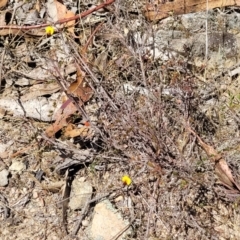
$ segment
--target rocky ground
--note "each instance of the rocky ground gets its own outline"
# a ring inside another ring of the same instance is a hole
[[[126,239],[239,239],[240,225],[239,199],[240,149],[240,82],[239,71],[240,41],[239,8],[231,7],[175,16],[171,14],[166,18],[157,22],[150,21],[144,16],[145,1],[125,1],[119,0],[87,16],[60,24],[53,23],[81,13],[102,3],[95,1],[10,1],[1,1],[0,28],[0,87],[0,215],[1,219],[0,239],[91,239],[95,240]],[[46,33],[45,26],[54,26],[54,34]],[[127,175],[131,180],[131,184],[121,179]]]

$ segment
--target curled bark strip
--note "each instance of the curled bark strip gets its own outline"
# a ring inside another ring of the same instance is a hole
[[[145,15],[148,20],[153,21],[161,20],[161,19],[174,15],[178,15],[190,13],[193,13],[201,11],[205,11],[208,5],[208,9],[211,9],[219,7],[236,6],[240,6],[240,0],[208,0],[208,4],[206,0],[181,0],[169,1],[162,3],[161,2],[156,0],[148,4],[147,5],[145,9]]]

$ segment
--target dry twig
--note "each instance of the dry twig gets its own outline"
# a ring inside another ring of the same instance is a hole
[[[80,14],[73,17],[61,19],[58,21],[52,24],[52,25],[63,24],[68,22],[71,21],[83,18],[94,12],[98,11],[98,10],[107,6],[115,2],[115,0],[109,0],[105,2],[96,6],[96,7],[89,9]],[[0,29],[11,29],[24,30],[37,29],[42,28],[50,25],[48,24],[50,23],[43,23],[45,24],[41,24],[29,26],[20,26],[12,25],[0,26]]]

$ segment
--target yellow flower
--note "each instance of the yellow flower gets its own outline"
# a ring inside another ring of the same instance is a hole
[[[47,26],[45,29],[46,34],[49,35],[53,35],[54,33],[54,28],[51,26]]]
[[[128,186],[132,183],[132,179],[127,175],[124,175],[121,179],[123,183],[123,184]]]

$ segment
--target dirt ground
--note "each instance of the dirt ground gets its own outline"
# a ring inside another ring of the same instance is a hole
[[[198,15],[172,16],[157,22],[148,21],[144,15],[145,1],[118,1],[82,18],[62,24],[52,24],[57,21],[74,16],[98,5],[101,1],[23,1],[12,1],[1,2],[0,29],[0,184],[0,240],[17,239],[149,239],[240,239],[240,201],[240,84],[239,69],[240,43],[239,8],[216,9],[209,11],[208,29],[206,38],[205,12]],[[119,234],[106,236],[97,227],[98,235],[93,232],[98,205],[106,200],[126,224],[124,229],[115,226],[110,214],[97,221],[116,229]],[[75,179],[86,184],[90,192],[81,193],[77,186],[74,190]],[[85,196],[81,206],[75,206],[71,199],[78,195]],[[131,185],[121,180],[124,174],[131,179]],[[54,33],[46,33],[46,26],[54,26]],[[12,26],[25,26],[21,30]],[[208,50],[205,46],[209,38]],[[201,18],[205,24],[200,26]],[[45,23],[43,27],[35,27]]]

